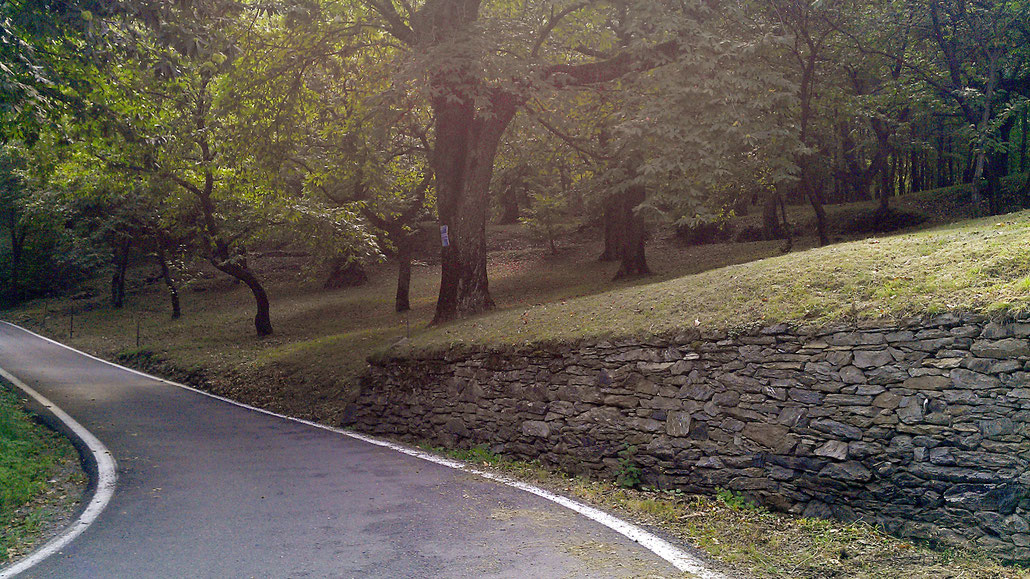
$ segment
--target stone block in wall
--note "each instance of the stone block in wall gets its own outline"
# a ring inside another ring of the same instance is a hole
[[[952,378],[946,376],[936,375],[922,375],[907,379],[900,385],[904,388],[916,390],[923,390],[942,391],[952,385]]]
[[[853,440],[860,440],[862,437],[862,429],[833,420],[822,419],[813,421],[810,425],[815,430],[836,436],[841,438],[845,438]]]
[[[951,370],[950,377],[955,388],[963,388],[975,390],[997,388],[1002,385],[1000,379],[995,376],[960,368]]]
[[[1011,515],[1015,513],[1016,507],[1026,492],[1019,484],[963,484],[955,485],[944,494],[944,500],[949,506],[958,507],[971,512],[990,511],[1005,515]]]
[[[856,368],[865,369],[878,368],[891,364],[895,361],[891,353],[885,350],[857,350],[853,353],[854,357],[853,364]]]
[[[546,438],[551,435],[551,429],[548,423],[543,421],[535,421],[527,420],[522,423],[521,428],[521,432],[524,436]]]
[[[790,430],[786,426],[775,424],[748,423],[742,431],[743,436],[767,448],[774,449],[781,447],[787,439]]]
[[[1030,356],[1030,344],[1027,339],[1015,338],[1005,338],[997,340],[980,340],[974,341],[970,349],[973,355],[984,358],[1007,359],[1016,358],[1024,356]]]
[[[846,442],[834,440],[830,440],[818,448],[813,451],[814,455],[839,460],[847,459],[849,446]]]

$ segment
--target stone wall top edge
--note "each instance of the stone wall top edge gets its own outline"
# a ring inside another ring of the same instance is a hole
[[[555,339],[524,343],[451,344],[446,348],[419,350],[411,348],[404,340],[389,349],[368,358],[373,365],[397,361],[433,361],[452,362],[460,360],[487,359],[492,356],[522,356],[549,357],[587,349],[613,349],[641,347],[690,346],[700,342],[711,342],[748,337],[788,336],[809,339],[816,339],[840,333],[865,332],[888,332],[917,328],[949,328],[969,324],[982,325],[989,322],[1002,323],[1030,323],[1030,312],[1001,316],[993,316],[972,312],[947,312],[940,314],[929,314],[899,318],[882,318],[847,322],[839,321],[820,325],[812,324],[782,323],[734,328],[729,330],[719,329],[682,328],[650,335],[594,336],[563,341]]]

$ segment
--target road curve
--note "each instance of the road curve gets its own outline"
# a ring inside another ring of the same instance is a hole
[[[105,443],[117,462],[118,487],[105,510],[76,540],[19,576],[64,578],[171,577],[603,577],[680,576],[678,569],[619,533],[530,493],[314,426],[253,411],[92,359],[3,322],[0,326],[0,366],[64,410]]]

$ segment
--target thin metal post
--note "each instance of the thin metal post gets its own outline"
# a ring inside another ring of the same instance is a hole
[[[74,311],[69,312],[69,338],[73,338],[74,328]]]

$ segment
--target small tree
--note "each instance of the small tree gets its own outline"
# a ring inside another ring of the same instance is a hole
[[[556,243],[557,238],[567,234],[576,228],[576,223],[569,216],[567,198],[550,191],[545,191],[530,194],[531,204],[526,216],[519,219],[529,233],[536,239],[547,242],[552,254],[558,254],[558,249]]]

